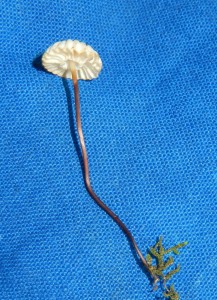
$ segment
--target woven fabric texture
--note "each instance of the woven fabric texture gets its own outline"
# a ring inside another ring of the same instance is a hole
[[[183,300],[208,300],[216,298],[217,288],[215,283],[217,262],[216,238],[217,178],[217,2],[213,0],[91,0],[34,0],[2,0],[0,4],[1,11],[0,28],[1,77],[0,160],[0,300],[93,300],[102,299],[127,300],[160,299],[160,292],[154,293],[148,278],[138,262],[126,237],[117,225],[94,202],[86,191],[83,180],[81,154],[76,130],[73,91],[71,82],[43,71],[40,66],[40,55],[57,40],[77,39],[90,45],[100,54],[104,67],[97,80],[79,82],[83,128],[88,151],[92,185],[99,196],[129,226],[143,254],[162,234],[166,248],[186,239],[189,243],[176,258],[176,262],[181,264],[181,271],[171,279]]]

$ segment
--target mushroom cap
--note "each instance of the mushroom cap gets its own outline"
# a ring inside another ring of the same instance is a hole
[[[102,62],[97,52],[93,48],[86,44],[77,40],[68,40],[57,42],[49,47],[42,57],[42,63],[46,70],[56,75],[66,78],[72,78],[72,70],[76,68],[77,75],[77,79],[90,80],[97,77],[102,68]]]

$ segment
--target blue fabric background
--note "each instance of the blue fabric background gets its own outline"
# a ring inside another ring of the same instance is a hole
[[[0,155],[1,163],[0,186],[1,190],[0,215],[0,299],[7,300],[117,299],[122,300],[156,299],[148,279],[134,257],[128,241],[116,224],[96,205],[85,190],[74,125],[74,105],[73,90],[70,81],[65,82],[59,77],[43,72],[38,65],[38,57],[54,42],[70,38],[86,42],[99,52],[103,62],[103,70],[98,79],[90,82],[80,81],[82,121],[88,150],[92,184],[98,195],[113,209],[132,231],[143,253],[153,244],[159,235],[163,235],[166,247],[171,246],[181,241],[188,240],[189,244],[176,259],[177,263],[181,263],[181,271],[172,279],[182,299],[214,299],[217,292],[216,284],[217,252],[216,242],[217,154],[217,4],[215,0],[91,0],[35,0],[2,0],[0,25],[1,81]]]

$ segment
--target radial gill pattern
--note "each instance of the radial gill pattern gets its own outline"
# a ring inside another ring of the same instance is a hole
[[[58,42],[49,47],[42,57],[42,62],[44,67],[50,72],[56,75],[67,78],[72,78],[72,69],[76,69],[77,73],[77,79],[90,80],[97,77],[102,68],[102,62],[97,52],[93,48],[86,44],[77,40],[67,40]]]

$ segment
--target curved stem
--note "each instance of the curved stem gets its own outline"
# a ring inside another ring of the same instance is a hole
[[[82,151],[83,160],[84,166],[84,176],[86,187],[88,191],[91,196],[100,207],[115,221],[127,236],[133,245],[137,253],[146,269],[150,274],[154,280],[154,284],[159,280],[157,276],[151,271],[149,265],[139,249],[135,240],[130,231],[126,226],[112,210],[102,202],[102,201],[96,194],[93,190],[90,181],[89,171],[88,158],[82,128],[81,122],[80,107],[79,90],[78,86],[77,73],[75,68],[73,68],[72,71],[72,78],[74,86],[75,105],[76,109],[76,121],[79,138]]]

